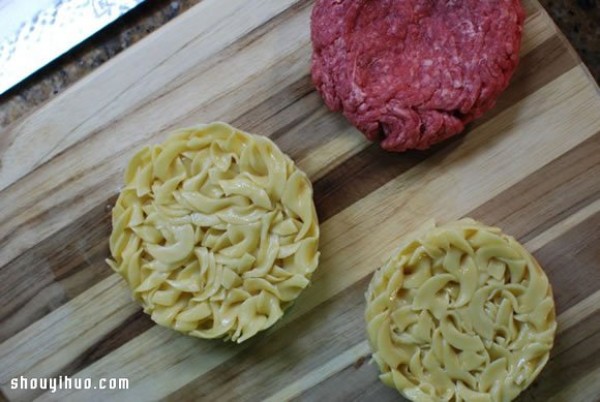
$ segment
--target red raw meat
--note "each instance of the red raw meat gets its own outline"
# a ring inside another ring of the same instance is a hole
[[[312,74],[313,81],[329,108],[342,113],[371,140],[381,140],[381,146],[388,151],[404,151],[410,149],[425,149],[462,131],[465,125],[493,107],[497,98],[506,87],[517,65],[524,15],[520,0],[317,0],[312,12],[311,31],[313,45]]]

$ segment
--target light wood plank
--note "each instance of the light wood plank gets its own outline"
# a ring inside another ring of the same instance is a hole
[[[600,118],[589,113],[598,101],[595,91],[588,86],[584,73],[577,67],[499,115],[493,124],[484,124],[467,136],[461,146],[449,154],[436,155],[343,211],[322,225],[322,259],[313,286],[306,290],[302,302],[284,317],[283,322],[289,323],[370,273],[393,249],[399,235],[414,228],[431,215],[441,221],[457,218],[494,196],[597,132]],[[161,369],[155,366],[152,377],[164,385],[157,395],[167,395],[172,389],[167,385],[173,381],[179,386],[196,378],[194,372],[174,370],[167,352],[172,347],[179,350],[182,346],[164,347],[164,339],[152,337],[154,343],[144,342],[144,347],[158,364],[164,364]],[[138,372],[139,377],[121,369],[124,361],[135,362],[139,355],[137,338],[79,374],[99,377],[108,372],[118,375],[128,375],[134,384],[142,382],[149,373]],[[564,123],[558,113],[567,104],[573,109],[568,111],[575,118],[570,126],[574,134],[567,139],[563,137]],[[539,131],[543,126],[548,144],[540,144],[530,133]],[[186,337],[173,337],[168,342],[177,345],[188,342]],[[375,228],[380,235],[376,238],[368,236]],[[497,169],[503,169],[504,175],[493,175]],[[540,107],[542,98],[551,100]],[[419,210],[426,204],[428,211]],[[177,378],[171,376],[176,372]]]
[[[198,6],[112,60],[55,99],[7,129],[0,138],[0,292],[10,301],[0,308],[0,389],[9,400],[168,399],[331,400],[353,398],[382,401],[398,399],[397,392],[382,387],[375,367],[366,363],[369,352],[363,329],[364,291],[371,273],[392,251],[400,237],[431,217],[443,222],[470,214],[505,228],[524,242],[546,266],[557,300],[559,331],[551,361],[537,384],[524,394],[522,400],[591,400],[599,394],[600,278],[592,266],[600,256],[593,247],[600,215],[599,189],[594,180],[599,171],[600,91],[536,0],[524,0],[527,16],[519,69],[495,108],[470,126],[467,134],[426,153],[385,154],[367,141],[338,114],[329,113],[310,82],[309,20],[312,0],[273,0],[233,1],[203,0]],[[121,184],[123,166],[139,146],[160,141],[171,128],[220,119],[273,138],[312,178],[322,226],[322,260],[312,284],[277,326],[242,345],[192,339],[152,324],[129,297],[126,285],[101,262],[107,255],[108,211]],[[44,377],[63,374],[85,377],[128,377],[130,390],[45,393],[40,390],[14,391],[7,385],[13,376]]]
[[[135,149],[147,143],[160,141],[168,130],[204,121],[232,120],[308,72],[310,48],[307,28],[311,9],[305,1],[277,24],[277,29],[255,33],[256,39],[245,45],[244,34],[253,37],[251,31],[297,2],[260,0],[250,12],[245,9],[249,3],[241,1],[227,2],[227,7],[217,7],[214,0],[205,0],[171,24],[107,63],[30,117],[10,128],[0,138],[0,154],[4,168],[0,168],[0,192],[7,206],[0,211],[0,233],[11,233],[10,237],[0,239],[0,244],[5,251],[0,257],[0,267],[22,252],[84,214],[120,187],[122,169]],[[551,25],[542,23],[546,15],[536,12],[528,21],[524,37],[524,55],[549,38],[554,31]],[[367,144],[363,141],[355,148],[339,150],[338,156],[355,154]],[[44,146],[39,146],[36,139],[40,132],[44,132]],[[138,63],[141,57],[145,58],[150,57],[148,63]],[[182,38],[194,38],[182,44]],[[256,71],[269,72],[256,75]],[[234,46],[236,40],[243,43]]]

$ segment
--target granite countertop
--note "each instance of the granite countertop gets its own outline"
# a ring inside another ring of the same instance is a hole
[[[152,0],[144,3],[120,19],[42,69],[0,97],[0,127],[5,127],[26,114],[37,106],[56,96],[78,80],[118,53],[201,1],[202,0]],[[539,0],[577,51],[596,81],[600,83],[600,2],[596,0]]]

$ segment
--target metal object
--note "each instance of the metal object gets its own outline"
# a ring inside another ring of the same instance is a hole
[[[4,92],[48,63],[64,53],[145,0],[0,0],[0,95]]]

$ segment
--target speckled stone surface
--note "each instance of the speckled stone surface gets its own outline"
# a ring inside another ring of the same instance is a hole
[[[600,0],[539,0],[544,7],[579,54],[583,61],[589,69],[596,82],[600,83]]]
[[[55,97],[71,85],[120,52],[143,38],[166,23],[200,2],[201,0],[148,0],[53,62],[37,72],[4,94],[0,95],[0,129],[7,126],[16,120],[32,111],[37,106]]]
[[[203,0],[145,0],[147,1],[52,63],[39,71],[0,97],[0,129],[29,113],[38,106],[56,96],[78,80],[112,57],[141,39],[167,22]],[[600,0],[539,0],[543,5],[583,59],[597,82],[600,82]]]

